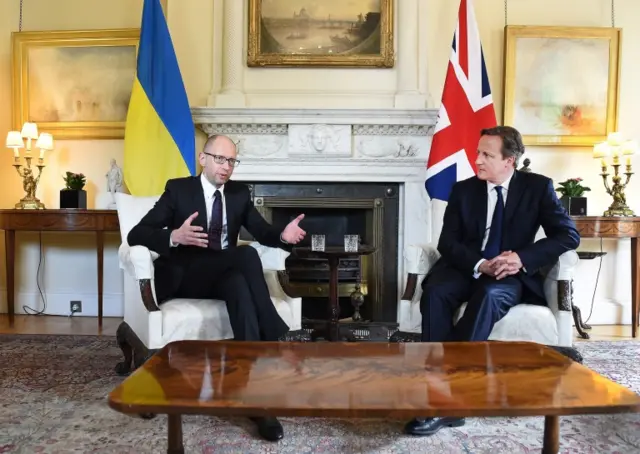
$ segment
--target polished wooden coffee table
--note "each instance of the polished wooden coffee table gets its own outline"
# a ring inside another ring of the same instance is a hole
[[[545,416],[543,453],[556,453],[559,448],[559,415],[640,412],[640,396],[547,347],[531,343],[490,342],[482,343],[295,343],[180,341],[166,346],[109,394],[109,405],[115,410],[130,414],[168,414],[168,453],[183,453],[181,414],[253,416],[265,415],[282,416],[365,418],[402,418],[446,416],[461,417],[497,416]]]

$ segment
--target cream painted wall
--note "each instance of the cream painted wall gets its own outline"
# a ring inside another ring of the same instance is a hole
[[[47,233],[42,235],[44,258],[39,281],[47,302],[47,313],[65,315],[69,314],[69,300],[83,300],[83,315],[97,315],[97,269],[94,237],[90,234],[69,234]],[[26,0],[24,4],[22,30],[73,30],[140,27],[142,0],[55,0]],[[205,105],[211,86],[212,56],[213,4],[211,0],[189,0],[187,8],[174,7],[169,13],[168,20],[191,105]],[[88,208],[104,207],[106,187],[105,175],[112,157],[122,164],[123,150],[122,140],[90,141],[56,141],[56,149],[48,160],[37,194],[48,208],[59,208],[59,191],[63,186],[62,174],[68,170],[85,173],[87,177]],[[36,279],[39,260],[39,237],[37,233],[18,233],[16,267],[16,313],[23,313],[23,304],[38,309],[43,308]],[[0,134],[4,145],[5,132],[11,129],[11,63],[10,32],[18,30],[19,0],[3,0],[0,4],[0,100],[5,101],[0,107]],[[117,254],[120,238],[119,234],[109,234],[105,242],[104,271],[104,315],[109,316],[122,316],[122,275],[118,267]],[[0,208],[11,208],[22,197],[21,182],[11,165],[11,152],[0,152],[0,179],[2,186],[0,193]],[[6,312],[5,249],[2,231],[0,241],[0,312]]]
[[[451,0],[402,0],[401,8],[414,8],[407,15],[416,31],[415,55],[400,55],[395,69],[259,69],[242,67],[241,81],[247,107],[393,107],[398,84],[404,75],[417,80],[415,89],[418,102],[435,109],[439,104],[459,2]],[[222,37],[226,33],[228,9],[221,0],[169,1],[168,20],[191,105],[195,106],[216,105],[226,59]],[[85,315],[96,314],[95,256],[92,237],[48,234],[43,236],[46,260],[44,283],[49,305],[57,313],[67,313],[69,299],[83,299]],[[23,30],[139,27],[141,0],[113,0],[107,3],[95,0],[30,0],[25,2]],[[59,141],[38,193],[50,207],[57,207],[57,195],[61,185],[60,173],[67,169],[81,171],[88,175],[90,207],[104,194],[104,176],[111,156],[122,162],[122,141]],[[640,62],[636,57],[640,52],[640,4],[635,0],[616,0],[616,26],[623,28],[623,41],[619,129],[626,136],[640,139],[640,84]],[[602,0],[509,0],[508,24],[523,25],[610,26],[610,2]],[[606,240],[603,249],[608,252],[603,262],[592,323],[630,323],[630,249],[628,240],[618,242]],[[589,195],[589,214],[600,214],[610,202],[603,190],[596,163],[590,158],[590,150],[549,147],[531,147],[528,151],[534,170],[559,181],[572,176],[582,176],[593,190]],[[497,113],[501,122],[504,7],[504,0],[475,0],[475,7]],[[19,291],[17,306],[39,303],[35,275],[38,263],[38,235],[22,234],[19,241],[20,251],[16,281]],[[0,99],[10,100],[10,31],[17,30],[19,1],[0,2]],[[105,315],[121,315],[122,283],[116,257],[119,238],[115,235],[109,239],[105,256]],[[0,153],[0,179],[3,183],[0,206],[9,208],[21,197],[19,181],[10,165],[10,152]],[[580,263],[575,295],[576,303],[588,313],[591,303],[598,261]],[[632,195],[638,193],[640,181],[634,178],[628,193],[631,207],[640,213],[640,200]],[[3,135],[10,127],[10,107],[8,103],[0,111],[0,131]],[[598,250],[600,241],[584,240],[581,249]],[[3,260],[0,266],[0,288],[5,288]],[[230,26],[243,28],[243,37],[247,29],[246,20]],[[0,294],[0,311],[6,309],[4,295]],[[73,274],[65,276],[57,270],[73,270]],[[241,60],[247,54],[244,40]]]

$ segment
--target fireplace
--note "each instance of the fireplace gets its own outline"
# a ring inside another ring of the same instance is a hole
[[[192,108],[194,122],[206,135],[225,134],[237,142],[241,164],[234,172],[233,180],[253,184],[255,205],[265,217],[271,220],[281,216],[286,220],[303,210],[307,216],[305,227],[311,231],[322,227],[329,240],[339,242],[343,231],[361,230],[363,241],[378,241],[378,252],[355,266],[351,263],[343,263],[342,273],[345,279],[342,292],[345,302],[359,276],[367,295],[363,309],[365,318],[383,321],[371,323],[365,338],[385,339],[390,322],[397,323],[409,319],[408,305],[399,303],[405,285],[406,273],[403,252],[407,245],[430,243],[432,231],[440,231],[440,227],[432,228],[431,205],[425,190],[426,166],[432,137],[438,113],[437,109],[388,109],[377,106],[371,109],[287,109],[252,107],[241,108],[199,107]],[[314,276],[309,262],[301,270],[291,257],[287,263],[289,274],[281,274],[282,280],[291,277],[296,290],[304,295],[305,315],[325,311],[323,265],[317,262]],[[342,317],[350,318],[350,303],[344,302]],[[316,226],[317,220],[337,220],[321,227]],[[434,210],[444,209],[435,201]],[[438,210],[433,219],[442,219]],[[322,303],[314,305],[313,298]]]
[[[374,254],[360,258],[341,260],[339,274],[340,318],[351,320],[354,310],[351,300],[352,293],[358,289],[364,296],[364,303],[360,309],[363,321],[395,323],[397,318],[399,203],[400,184],[387,183],[268,182],[249,182],[254,205],[267,220],[275,225],[283,226],[300,214],[306,214],[300,226],[308,232],[301,246],[310,246],[312,234],[324,234],[326,246],[343,246],[345,235],[359,235],[361,244],[374,246],[377,250]],[[292,295],[302,297],[302,319],[328,319],[327,308],[329,269],[326,261],[319,259],[303,259],[292,254],[286,261],[288,288]],[[243,232],[243,238],[249,239],[248,232]]]

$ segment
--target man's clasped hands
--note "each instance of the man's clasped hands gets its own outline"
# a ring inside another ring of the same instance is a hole
[[[517,253],[510,251],[505,251],[491,260],[486,260],[481,263],[478,269],[481,273],[494,277],[498,280],[504,279],[506,277],[517,274],[523,266],[520,258]]]

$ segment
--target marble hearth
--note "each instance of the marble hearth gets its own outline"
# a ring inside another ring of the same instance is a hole
[[[225,133],[238,144],[240,165],[234,172],[234,180],[250,182],[310,182],[315,183],[350,182],[396,183],[399,189],[399,214],[397,260],[398,279],[397,298],[401,295],[405,281],[403,250],[407,244],[423,244],[429,242],[431,229],[430,203],[424,187],[426,173],[425,168],[437,115],[437,110],[410,110],[388,109],[365,110],[297,109],[232,109],[203,107],[191,109],[196,126],[208,135]]]

